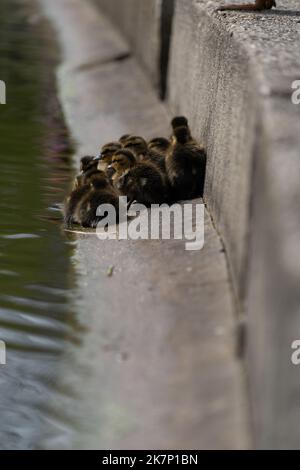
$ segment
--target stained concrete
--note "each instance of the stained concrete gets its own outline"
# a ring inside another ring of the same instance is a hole
[[[81,345],[73,345],[62,360],[69,369],[69,373],[62,377],[59,387],[63,391],[60,402],[49,404],[49,430],[47,438],[40,445],[44,448],[161,448],[213,448],[249,448],[248,411],[241,364],[235,353],[236,309],[222,244],[207,211],[205,221],[205,246],[200,252],[186,252],[182,241],[100,241],[93,235],[78,236],[74,261],[78,271],[78,291],[74,300],[84,331]],[[45,12],[58,31],[64,58],[59,73],[60,94],[71,132],[77,143],[78,153],[76,163],[82,153],[97,152],[101,144],[126,132],[136,132],[148,137],[158,134],[168,135],[170,116],[158,100],[146,75],[134,57],[115,61],[116,55],[129,50],[127,45],[92,3],[78,0],[40,0]],[[75,436],[66,423],[75,419],[79,433]],[[56,417],[62,414],[66,417],[63,425]],[[107,275],[110,266],[115,268],[111,277]],[[70,407],[70,397],[75,405]]]

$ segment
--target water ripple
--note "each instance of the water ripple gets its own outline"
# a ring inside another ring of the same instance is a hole
[[[31,239],[40,238],[40,236],[35,234],[19,233],[18,234],[2,235],[0,235],[0,238],[7,239],[15,240],[24,239]]]

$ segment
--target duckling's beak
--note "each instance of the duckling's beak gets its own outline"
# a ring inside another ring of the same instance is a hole
[[[109,178],[113,178],[112,177],[116,172],[115,168],[111,165],[109,165],[106,170],[106,172]]]
[[[100,161],[103,157],[103,155],[101,154],[97,155],[99,156],[94,157],[93,162],[98,161]]]

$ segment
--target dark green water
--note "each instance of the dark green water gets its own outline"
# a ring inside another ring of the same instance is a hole
[[[72,264],[72,258],[75,242],[65,237],[59,221],[60,213],[51,206],[62,201],[70,177],[69,162],[69,151],[65,131],[55,96],[54,66],[56,61],[56,52],[49,47],[47,41],[47,28],[41,23],[34,8],[28,9],[28,4],[19,0],[0,0],[0,79],[7,83],[7,104],[0,106],[0,339],[6,342],[6,365],[0,365],[0,449],[25,449],[38,447],[39,438],[47,427],[45,412],[48,402],[57,398],[56,382],[59,361],[67,343],[79,341],[72,296],[75,282]]]

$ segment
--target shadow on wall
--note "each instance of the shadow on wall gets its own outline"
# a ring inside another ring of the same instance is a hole
[[[163,101],[166,95],[168,70],[169,60],[170,44],[172,31],[172,26],[175,7],[175,0],[162,0],[161,22],[160,37],[160,55],[159,62],[160,84],[160,97]]]

